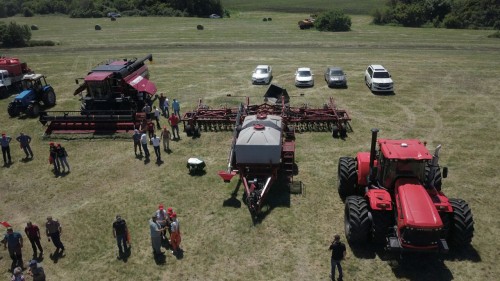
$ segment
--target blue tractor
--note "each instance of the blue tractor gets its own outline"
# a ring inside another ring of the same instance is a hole
[[[8,114],[12,117],[14,117],[24,113],[31,117],[35,117],[39,115],[41,107],[46,108],[54,106],[56,103],[56,96],[54,90],[51,85],[47,84],[44,74],[26,74],[23,78],[22,83],[23,91],[16,96],[13,101],[8,104]]]

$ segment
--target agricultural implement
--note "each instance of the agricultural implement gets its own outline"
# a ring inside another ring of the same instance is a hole
[[[244,197],[251,214],[255,217],[260,214],[270,189],[277,180],[287,185],[291,193],[301,193],[303,188],[301,181],[294,181],[293,177],[298,174],[298,167],[295,161],[295,134],[297,130],[310,131],[324,131],[335,130],[345,136],[348,128],[350,119],[346,111],[338,109],[331,98],[323,108],[315,109],[305,106],[298,108],[291,107],[288,103],[289,97],[285,90],[272,85],[266,94],[267,102],[259,105],[251,105],[247,97],[246,104],[241,104],[236,108],[211,109],[199,102],[198,107],[195,111],[185,113],[183,120],[187,135],[199,136],[201,130],[208,131],[233,130],[233,137],[226,170],[217,172],[225,182],[230,182],[235,175],[239,174],[240,180],[244,187]],[[275,99],[278,103],[268,103]]]
[[[80,84],[77,78],[76,82],[79,84],[73,95],[80,95],[81,103],[80,111],[49,111],[40,113],[40,121],[46,128],[45,134],[58,133],[100,133],[129,132],[139,127],[145,118],[145,114],[141,112],[146,102],[150,102],[151,98],[157,91],[155,84],[148,80],[149,72],[146,61],[152,61],[152,54],[141,59],[123,60],[111,60],[97,66],[84,78],[84,82]]]
[[[20,85],[24,75],[27,74],[31,74],[32,72],[25,62],[20,62],[19,58],[14,58],[0,57],[0,98],[5,98],[9,96],[9,90],[14,87],[15,88]]]
[[[438,162],[441,145],[437,147],[433,156],[420,140],[411,139],[398,140],[382,139],[377,140],[378,129],[372,129],[371,152],[359,152],[356,158],[348,157],[340,157],[338,167],[338,191],[345,204],[345,234],[350,243],[365,244],[370,241],[384,246],[386,250],[394,252],[416,251],[446,253],[450,246],[462,247],[470,245],[473,236],[474,224],[472,213],[468,204],[462,199],[448,199],[441,190],[442,178],[446,178],[448,171],[447,166],[441,169]]]
[[[7,110],[9,115],[12,117],[18,116],[19,114],[24,113],[31,117],[37,117],[39,114],[41,109],[51,107],[56,104],[56,95],[52,86],[47,83],[44,75],[38,74],[25,74],[22,80],[22,85],[23,91],[17,95],[9,104]]]

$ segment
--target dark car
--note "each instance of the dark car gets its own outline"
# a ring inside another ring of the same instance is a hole
[[[347,87],[347,76],[344,72],[342,68],[338,67],[328,67],[326,70],[324,75],[326,83],[328,84],[328,87]]]

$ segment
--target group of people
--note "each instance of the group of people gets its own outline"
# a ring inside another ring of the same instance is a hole
[[[181,238],[180,225],[176,212],[170,207],[165,210],[164,205],[160,204],[156,212],[152,216],[150,222],[150,226],[151,242],[154,256],[157,257],[163,254],[161,251],[162,244],[170,248],[172,254],[176,255],[179,253],[180,249]]]
[[[170,151],[169,143],[171,136],[169,131],[165,126],[158,137],[155,132],[149,137],[144,130],[135,129],[132,137],[134,144],[134,150],[136,157],[143,154],[144,150],[144,155],[147,161],[150,157],[150,153],[148,147],[148,142],[153,146],[156,157],[157,163],[159,163],[162,161],[161,157],[161,153],[160,146],[162,142],[165,153]],[[137,152],[139,149],[139,155]]]
[[[4,244],[4,248],[8,249],[9,254],[12,260],[13,275],[11,280],[23,280],[24,277],[22,273],[24,266],[22,253],[23,243],[23,237],[21,233],[13,230],[12,226],[8,225],[6,234],[1,242]],[[30,242],[33,252],[33,257],[29,264],[29,269],[28,273],[32,276],[35,281],[40,281],[45,280],[45,274],[42,267],[38,264],[37,259],[40,259],[43,255],[43,248],[41,244],[41,237],[40,228],[35,224],[30,221],[28,221],[24,230],[26,236]],[[45,225],[46,230],[45,233],[50,243],[51,240],[56,248],[54,255],[64,256],[64,246],[60,239],[62,228],[58,220],[56,220],[49,216]]]
[[[53,165],[54,169],[54,173],[57,175],[64,173],[68,173],[70,172],[70,168],[69,164],[67,160],[68,156],[66,149],[60,144],[56,144],[52,142],[50,143],[49,144],[49,163]]]
[[[10,143],[13,139],[5,133],[2,133],[0,141],[1,146],[2,150],[2,154],[4,163],[4,166],[7,166],[13,163],[10,151]],[[30,136],[25,134],[22,131],[19,136],[15,138],[19,143],[21,148],[24,152],[26,156],[23,160],[29,160],[33,159],[34,156],[30,146],[31,140],[32,140]]]

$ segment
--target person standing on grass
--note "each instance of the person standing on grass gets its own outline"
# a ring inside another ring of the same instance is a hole
[[[173,112],[168,120],[172,130],[173,138],[176,139],[180,139],[178,124],[179,122],[179,117],[174,113]],[[176,136],[177,133],[177,138]]]
[[[139,131],[140,130],[135,129],[132,137],[134,142],[134,150],[136,157],[137,155],[137,150],[138,148],[141,156],[142,154],[141,139],[141,135]]]
[[[116,215],[116,219],[113,223],[113,235],[116,240],[119,251],[119,257],[120,259],[127,250],[128,250],[127,245],[127,236],[128,230],[125,219],[122,219],[120,215]]]
[[[62,233],[62,228],[58,220],[55,220],[50,216],[47,217],[46,230],[46,234],[48,238],[49,243],[50,242],[51,238],[53,243],[56,248],[56,253],[60,250],[61,250],[61,254],[64,252],[65,248],[63,244],[60,239],[60,237]]]
[[[148,148],[148,137],[146,133],[144,132],[141,136],[141,144],[145,154],[146,159],[149,159],[150,154]]]
[[[165,241],[166,239],[166,231],[168,215],[164,208],[164,206],[165,205],[161,204],[158,206],[158,210],[156,211],[156,215],[157,221],[160,225],[160,226],[163,230],[161,236],[162,234],[162,241]]]
[[[166,99],[164,95],[163,94],[162,92],[159,97],[159,106],[158,106],[161,111],[163,116],[165,116],[165,110],[164,106],[165,100]]]
[[[169,141],[171,137],[170,131],[168,130],[166,126],[164,126],[162,131],[161,134],[161,138],[163,141],[163,147],[165,152],[171,151],[170,150],[169,145]]]
[[[2,150],[3,159],[4,163],[4,166],[6,166],[12,163],[10,151],[10,143],[12,139],[11,137],[6,135],[6,133],[2,133],[0,141],[1,146]],[[8,163],[7,161],[8,159]]]
[[[60,172],[60,166],[59,161],[57,155],[57,149],[54,143],[52,141],[49,145],[50,154],[49,155],[49,163],[54,165],[54,171],[55,175],[58,175]]]
[[[161,162],[161,158],[160,143],[160,138],[155,135],[157,134],[154,134],[152,139],[151,139],[155,154],[157,159],[156,159],[158,163]]]
[[[41,255],[43,255],[43,249],[40,242],[41,237],[39,228],[35,223],[34,225],[31,221],[27,221],[27,225],[25,228],[26,237],[27,236],[31,244],[33,251],[33,257],[37,257],[37,247],[40,252]]]
[[[169,111],[170,103],[168,97],[166,97],[163,105],[164,106],[165,114],[164,112],[164,117],[168,118],[170,115]]]
[[[14,268],[14,266],[18,266],[23,267],[22,253],[23,241],[22,235],[18,232],[14,232],[12,228],[13,227],[8,227],[7,232],[1,242],[4,244],[4,248],[7,248],[10,256],[13,262]]]
[[[178,100],[177,99],[173,99],[172,106],[173,112],[179,117],[177,118],[181,118],[180,113],[180,104]]]
[[[172,254],[177,254],[177,253],[180,248],[181,238],[180,229],[180,225],[175,212],[174,211],[170,217],[171,219],[171,223],[170,227],[171,231],[170,238],[170,243],[172,247]]]
[[[40,266],[37,261],[37,260],[32,259],[29,263],[29,267],[28,274],[33,277],[33,281],[46,281],[46,275],[45,275],[43,267]]]
[[[33,153],[30,146],[31,140],[32,140],[30,136],[29,135],[25,135],[22,131],[19,136],[15,139],[20,143],[21,150],[22,148],[25,154],[26,154],[26,158],[24,159],[33,158]]]
[[[13,271],[13,275],[12,275],[10,280],[13,281],[24,281],[26,280],[24,276],[22,271],[22,267],[16,267]]]
[[[150,139],[152,138],[155,132],[155,128],[153,123],[152,121],[148,121],[147,125],[148,135]]]
[[[341,260],[346,258],[346,247],[344,243],[340,242],[340,235],[336,234],[334,237],[334,239],[329,248],[332,252],[331,259],[331,271],[330,276],[331,280],[335,280],[335,268],[338,267],[339,275],[338,281],[342,281],[343,279],[343,273],[341,264]]]
[[[156,213],[155,215],[153,215],[149,223],[150,227],[151,242],[152,244],[153,252],[155,257],[162,254],[161,249],[161,244],[163,228],[161,228],[161,226],[157,221]]]
[[[162,128],[161,127],[159,121],[161,114],[160,110],[155,106],[154,107],[154,108],[153,112],[157,127],[158,130]]]
[[[60,169],[61,167],[62,169],[63,174],[65,171],[65,167],[67,167],[67,171],[68,173],[70,172],[70,168],[69,164],[67,160],[68,155],[64,147],[61,146],[61,144],[57,144],[57,148],[56,149],[57,153],[57,157],[59,161],[60,165]]]
[[[143,108],[143,112],[144,112],[146,116],[146,120],[147,118],[148,120],[151,119],[151,108],[148,102],[146,102],[145,106]]]

